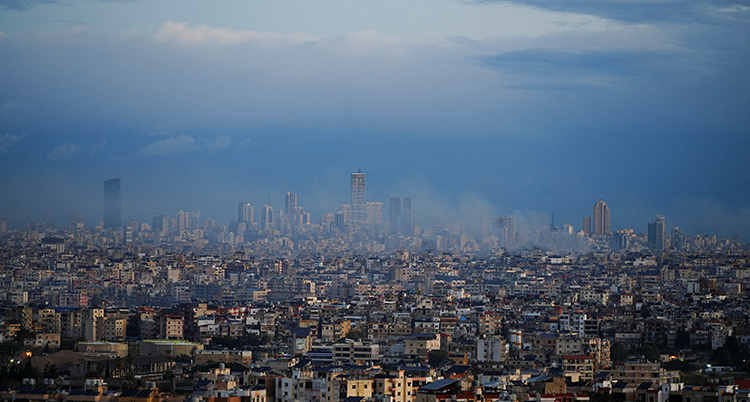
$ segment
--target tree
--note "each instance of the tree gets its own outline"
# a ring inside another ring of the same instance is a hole
[[[682,349],[687,348],[690,346],[690,333],[687,331],[683,330],[678,332],[675,341],[675,345],[678,349]]]
[[[190,356],[185,354],[182,354],[175,357],[174,360],[177,363],[190,363],[192,362],[192,358]]]
[[[42,374],[43,378],[50,378],[55,379],[58,377],[58,373],[56,364],[51,364],[47,363],[44,368]]]
[[[651,315],[651,308],[649,304],[644,304],[646,303],[642,304],[640,312],[642,318],[649,318]]]
[[[741,351],[741,345],[738,339],[734,336],[728,336],[725,340],[724,346],[719,348],[714,351],[709,361],[713,364],[723,366],[743,366],[745,358]]]
[[[346,334],[346,338],[349,339],[356,340],[361,339],[364,337],[363,334],[358,331],[354,329],[352,329]]]
[[[638,353],[643,355],[646,360],[654,362],[658,361],[660,358],[660,349],[657,345],[653,344],[648,344],[638,349]]]
[[[613,362],[622,362],[626,360],[628,355],[627,356],[627,351],[624,345],[620,342],[616,342],[611,345],[610,352],[610,357]]]
[[[698,366],[689,362],[682,360],[671,360],[673,361],[666,362],[662,364],[662,367],[668,370],[678,370],[682,372],[692,372],[698,369]]]
[[[430,352],[429,357],[428,364],[432,367],[436,367],[442,362],[448,359],[449,353],[448,351],[435,350],[435,351]]]
[[[39,377],[39,373],[38,369],[34,368],[31,363],[31,358],[26,358],[25,361],[24,366],[20,373],[21,373],[22,378],[37,378]]]

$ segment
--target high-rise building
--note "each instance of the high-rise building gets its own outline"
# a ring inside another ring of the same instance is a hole
[[[412,236],[413,224],[412,215],[413,211],[412,198],[403,198],[402,203],[402,209],[400,219],[401,229],[401,233],[407,236]]]
[[[648,244],[652,251],[661,251],[665,250],[666,246],[665,240],[666,236],[666,217],[657,214],[655,222],[648,222]]]
[[[292,216],[295,207],[297,207],[297,194],[295,194],[291,192],[287,192],[285,198],[285,207],[284,214],[288,216]]]
[[[157,233],[164,235],[170,231],[170,219],[168,216],[161,214],[155,215],[153,221],[152,226],[152,230]]]
[[[613,251],[620,251],[628,249],[630,242],[629,233],[625,230],[619,230],[613,233]]]
[[[367,218],[366,214],[367,210],[366,195],[366,175],[360,170],[351,174],[351,212],[350,219],[353,224],[362,224],[366,222]]]
[[[188,228],[188,212],[180,210],[181,211],[178,211],[176,216],[177,226],[177,230],[181,232],[181,231],[189,229]]]
[[[273,216],[272,223],[273,228],[283,230],[285,225],[284,218],[284,212],[281,210],[273,210],[272,212]]]
[[[200,211],[194,210],[196,211],[190,211],[189,210],[187,220],[188,218],[188,224],[187,226],[189,231],[193,231],[197,230],[200,226]]]
[[[238,206],[238,223],[245,223],[251,226],[254,222],[254,207],[250,203],[244,202],[240,202]]]
[[[273,221],[273,210],[271,206],[266,204],[262,207],[260,220],[261,230],[266,231],[272,229]]]
[[[390,198],[389,203],[389,229],[390,233],[398,233],[400,229],[400,225],[401,207],[401,198]]]
[[[68,234],[75,234],[77,233],[79,229],[83,229],[83,222],[82,218],[78,216],[74,213],[70,213],[68,220]]]
[[[120,177],[104,181],[104,212],[103,216],[104,226],[105,229],[117,229],[122,227],[121,208],[121,181]]]
[[[610,233],[610,211],[607,205],[603,200],[599,200],[595,205],[593,209],[594,222],[593,233],[595,235],[606,235]]]
[[[585,235],[590,235],[591,233],[591,217],[584,217],[582,220],[582,230]]]
[[[499,216],[494,218],[493,225],[496,230],[497,231],[501,247],[510,248],[514,248],[516,241],[516,221],[514,216]]]
[[[368,227],[373,228],[377,226],[382,225],[383,221],[383,202],[367,202],[367,206],[366,213]]]
[[[671,239],[672,237],[671,246],[680,251],[688,251],[689,244],[688,240],[688,236],[683,233],[678,227],[673,227],[672,232]]]

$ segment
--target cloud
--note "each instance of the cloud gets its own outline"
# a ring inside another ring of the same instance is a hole
[[[231,144],[231,138],[224,135],[219,135],[209,142],[203,141],[197,142],[192,136],[186,135],[180,136],[175,136],[154,142],[141,149],[138,154],[142,156],[160,156],[181,153],[206,151],[213,152],[228,148]]]
[[[319,40],[319,37],[300,32],[283,33],[246,30],[235,30],[224,28],[215,28],[204,25],[198,25],[190,28],[186,22],[165,21],[155,32],[152,36],[157,43],[177,43],[198,45],[205,44],[233,45],[243,43],[260,41],[264,42],[285,43],[301,43]]]
[[[207,144],[206,148],[211,151],[214,151],[227,148],[231,145],[231,140],[229,137],[222,135],[218,135],[214,140]]]
[[[720,23],[724,20],[741,18],[748,22],[748,15],[741,16],[744,6],[733,0],[607,0],[563,0],[557,1],[535,0],[511,0],[510,3],[529,5],[535,7],[552,11],[581,13],[634,23],[673,22],[687,22]],[[474,3],[508,3],[508,0],[478,0]],[[732,10],[733,12],[727,15],[719,14],[724,10]]]
[[[26,133],[18,134],[11,134],[7,133],[5,134],[0,134],[0,153],[4,153],[14,144],[26,137]]]
[[[60,2],[56,0],[0,0],[0,8],[12,10],[25,10],[39,4],[57,4]]]
[[[106,145],[107,141],[103,140],[93,145],[89,150],[89,155],[95,155],[102,152],[106,149]]]
[[[158,156],[189,152],[195,149],[195,141],[192,136],[185,135],[172,137],[154,142],[143,148],[138,153],[139,155],[148,156]]]
[[[67,143],[56,146],[49,154],[48,159],[52,160],[69,159],[75,157],[81,150],[80,145]]]
[[[483,56],[479,58],[480,62],[486,66],[510,72],[527,75],[535,75],[539,74],[561,76],[566,76],[572,74],[582,74],[627,75],[638,76],[652,72],[661,65],[667,64],[672,65],[676,55],[663,51],[619,49],[603,49],[570,51],[561,49],[537,48],[518,50],[491,56]]]

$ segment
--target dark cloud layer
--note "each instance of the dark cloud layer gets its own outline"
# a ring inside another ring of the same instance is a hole
[[[11,10],[25,10],[34,6],[41,4],[56,4],[60,2],[56,0],[0,0],[0,8]]]
[[[750,1],[726,0],[711,1],[691,0],[566,0],[556,1],[534,0],[476,0],[477,3],[512,3],[525,4],[544,9],[555,11],[583,13],[634,23],[700,23],[725,24],[750,20],[750,10],[744,9],[750,6]]]

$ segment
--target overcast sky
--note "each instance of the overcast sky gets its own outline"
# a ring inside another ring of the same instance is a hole
[[[597,200],[604,199],[612,210],[612,230],[628,227],[642,233],[658,213],[689,234],[737,235],[750,242],[750,0],[653,0],[465,1],[439,0],[198,1],[0,0],[0,215],[18,229],[31,220],[63,225],[71,211],[80,214],[90,226],[101,220],[103,180],[122,177],[123,218],[150,222],[154,214],[197,209],[222,225],[235,218],[239,200],[283,208],[283,193],[292,190],[315,219],[349,201],[349,174],[359,168],[367,173],[367,199],[386,203],[389,197],[412,197],[420,224],[510,214],[546,222],[554,212],[556,224],[572,223],[577,231]]]

